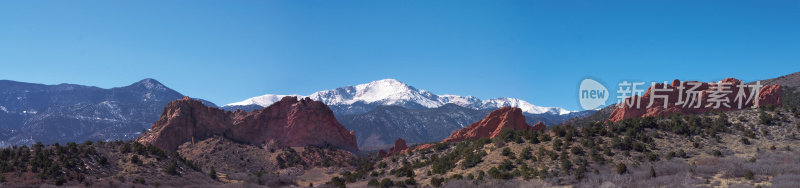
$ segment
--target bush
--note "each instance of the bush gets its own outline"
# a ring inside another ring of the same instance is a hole
[[[759,123],[761,124],[768,125],[772,125],[774,120],[773,121],[773,117],[762,110],[759,115]]]
[[[139,157],[139,156],[134,154],[131,158],[130,162],[134,164],[142,164],[142,162]]]
[[[623,163],[618,163],[616,166],[616,172],[619,174],[623,174],[627,172],[627,166]]]
[[[751,143],[749,140],[749,139],[743,137],[743,138],[740,139],[740,142],[745,145],[750,145]]]
[[[406,185],[416,185],[416,180],[412,178],[409,178],[404,181]]]
[[[395,183],[394,181],[394,186],[399,187],[406,187],[406,185],[404,181],[396,181]]]
[[[63,177],[59,176],[56,180],[55,185],[57,186],[61,186],[68,181]]]
[[[754,174],[751,170],[747,170],[745,173],[744,178],[750,180],[752,180],[754,176]]]
[[[718,157],[722,157],[722,153],[718,150],[713,150],[712,153],[713,156]]]
[[[501,163],[500,168],[494,167],[491,168],[488,172],[489,176],[495,179],[509,179],[513,178],[513,175],[511,173],[505,172],[508,167],[506,167],[502,164]],[[483,175],[479,174],[479,180],[481,176]]]
[[[526,160],[528,160],[532,158],[532,149],[530,147],[526,147],[522,149],[522,150],[519,154],[519,158]]]
[[[582,148],[583,147],[577,146],[571,148],[571,153],[574,155],[580,155],[580,156],[584,155],[584,152]]]
[[[391,179],[385,178],[383,179],[382,179],[380,183],[380,187],[384,188],[388,188],[394,186],[394,185],[393,181],[389,180]]]
[[[331,180],[327,183],[335,187],[343,188],[347,186],[346,185],[345,179],[341,178],[342,177],[334,176],[336,177],[332,177]]]
[[[99,164],[105,166],[109,164],[109,163],[106,157],[103,157],[101,156],[98,162]]]
[[[553,149],[557,151],[561,151],[562,144],[563,144],[561,140],[562,139],[557,138],[555,140],[554,138],[553,145]]]
[[[369,180],[367,184],[368,186],[372,186],[376,187],[380,185],[379,181],[373,178],[374,179]]]
[[[676,152],[672,151],[671,151],[669,152],[668,152],[666,156],[665,156],[667,160],[670,160],[676,156]]]
[[[435,187],[439,187],[442,186],[443,181],[444,183],[444,178],[440,178],[435,177],[431,178],[431,185]]]
[[[475,166],[479,163],[482,162],[482,159],[487,153],[483,151],[479,151],[481,152],[470,152],[466,153],[464,157],[464,161],[462,163],[462,167],[463,169],[467,169]]]
[[[505,147],[502,151],[502,156],[506,156],[506,157],[514,155],[514,153],[509,149],[511,148]]]
[[[141,177],[135,179],[134,178],[133,183],[143,184],[146,184],[145,179]]]
[[[677,154],[679,157],[684,158],[688,158],[688,156],[686,152],[682,149],[680,149]]]
[[[650,171],[650,177],[656,177],[656,173],[653,166],[651,166]]]
[[[208,174],[211,179],[216,180],[218,179],[218,177],[214,167],[212,166],[211,165],[210,170]]]
[[[170,175],[178,175],[177,168],[177,163],[176,161],[172,161],[165,169],[165,172]]]

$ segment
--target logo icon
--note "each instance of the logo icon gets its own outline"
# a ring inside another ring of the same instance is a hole
[[[608,89],[600,83],[594,80],[590,79],[585,79],[580,83],[579,94],[579,99],[581,106],[584,110],[590,110],[595,109],[601,106],[604,106],[606,101],[609,97]]]

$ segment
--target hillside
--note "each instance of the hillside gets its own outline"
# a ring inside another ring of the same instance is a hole
[[[629,119],[618,123],[596,124],[587,127],[555,126],[546,134],[539,134],[535,131],[519,132],[508,131],[492,140],[483,139],[453,143],[441,143],[429,149],[420,150],[407,155],[400,155],[380,160],[374,176],[364,177],[346,185],[355,187],[391,181],[395,184],[410,179],[421,185],[455,187],[475,185],[488,186],[520,186],[529,187],[571,185],[582,187],[617,186],[649,187],[654,186],[675,187],[698,186],[768,186],[785,187],[800,184],[794,177],[800,176],[800,166],[796,166],[797,146],[800,142],[798,122],[800,115],[797,108],[755,109],[715,114],[676,116],[658,119],[652,117]]]

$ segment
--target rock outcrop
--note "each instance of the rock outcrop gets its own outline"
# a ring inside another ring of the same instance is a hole
[[[331,146],[352,151],[358,150],[354,133],[346,129],[335,119],[332,111],[324,103],[306,98],[299,100],[295,97],[285,97],[268,107],[248,113],[238,110],[233,112],[205,106],[199,101],[186,97],[169,103],[159,119],[150,130],[139,137],[136,141],[145,144],[150,144],[169,151],[174,151],[181,144],[211,137],[217,135],[239,142],[258,145],[267,144],[280,147],[285,146],[304,146],[308,145],[321,146]]]
[[[637,117],[659,116],[670,115],[675,113],[688,114],[699,114],[714,111],[726,111],[739,110],[739,101],[735,101],[740,88],[736,86],[743,82],[734,78],[726,78],[720,83],[728,83],[730,93],[724,94],[718,98],[723,99],[728,98],[728,106],[721,105],[715,109],[716,103],[709,103],[712,93],[717,89],[708,83],[693,81],[682,82],[676,79],[670,84],[657,83],[649,88],[642,94],[638,109],[635,103],[634,98],[628,97],[623,104],[617,106],[611,114],[608,121],[616,122],[625,119]],[[759,96],[749,102],[745,103],[748,97],[755,94],[751,88],[745,87],[743,92],[747,95],[742,100],[742,105],[741,109],[753,107],[757,98],[758,102],[757,107],[771,104],[776,106],[781,104],[780,93],[781,89],[781,85],[763,85],[759,91]],[[700,84],[696,91],[701,91],[697,97],[690,98],[685,91],[695,86],[689,84]],[[687,105],[676,105],[679,99],[686,101]],[[658,97],[653,98],[651,93],[655,86],[656,91],[655,93]],[[664,102],[663,96],[667,97],[666,108],[664,106]],[[682,94],[679,88],[683,84],[684,90]],[[653,99],[652,105],[648,108],[651,98]],[[658,89],[664,89],[666,86],[666,90],[660,92]],[[634,104],[632,107],[625,104],[630,103]],[[694,106],[699,103],[699,108]]]
[[[546,126],[543,122],[539,121],[539,122],[534,125],[533,125],[532,129],[535,130],[540,131],[544,131],[546,130]]]
[[[395,142],[394,146],[393,147],[389,149],[389,152],[382,156],[391,156],[396,154],[405,153],[408,151],[408,148],[405,141],[401,138],[398,138]]]
[[[534,128],[525,122],[525,118],[522,113],[521,109],[514,107],[503,107],[488,114],[485,118],[466,127],[456,131],[447,138],[442,141],[445,142],[455,142],[468,139],[489,138],[493,138],[498,135],[504,130],[528,130]]]

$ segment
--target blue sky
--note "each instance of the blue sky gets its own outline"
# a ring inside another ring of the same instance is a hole
[[[225,104],[264,94],[309,94],[315,91],[362,83],[385,78],[395,78],[418,88],[441,94],[473,95],[484,99],[504,96],[520,98],[541,106],[558,106],[578,110],[577,87],[583,78],[592,78],[602,82],[613,92],[620,81],[662,81],[675,79],[708,81],[734,77],[749,81],[774,77],[800,71],[800,1],[625,1],[558,1],[113,1],[0,1],[0,79],[49,84],[73,83],[107,88],[126,85],[145,78],[154,78],[183,94]]]

